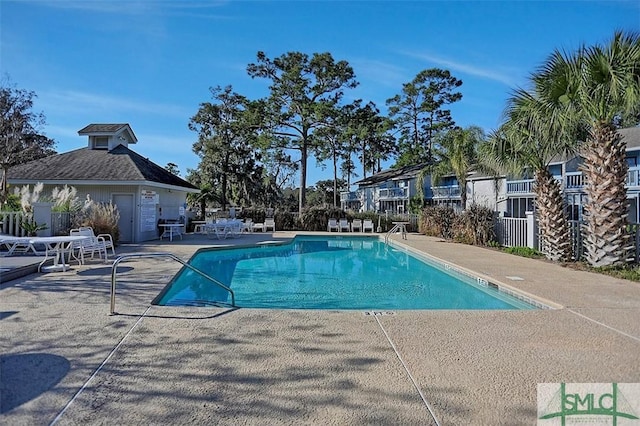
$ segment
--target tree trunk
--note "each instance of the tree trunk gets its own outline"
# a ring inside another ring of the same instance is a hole
[[[301,152],[300,182],[299,205],[299,213],[302,213],[303,208],[306,203],[306,184],[307,162],[307,144],[304,140],[300,150]]]
[[[227,177],[225,173],[224,172],[221,176],[221,191],[222,189],[221,197],[222,211],[226,210],[227,199],[226,195],[227,191]]]
[[[586,224],[584,228],[586,234],[585,239],[586,260],[591,266],[596,267],[619,265],[626,263],[632,246],[630,236],[627,230],[628,205],[625,185],[628,171],[626,160],[626,144],[616,131],[615,127],[607,123],[595,123],[587,140],[583,164],[581,168],[585,177],[585,190],[587,197],[585,208]]]
[[[333,206],[337,208],[337,196],[338,198],[337,189],[337,182],[338,178],[337,165],[337,156],[335,150],[333,153],[333,171],[334,175],[333,190],[334,194],[333,195]]]
[[[538,220],[539,232],[542,238],[542,244],[541,251],[543,251],[549,260],[564,262],[572,260],[572,249],[570,233],[560,184],[551,174],[547,168],[535,171],[535,180],[534,191],[536,194],[536,205],[538,216]]]

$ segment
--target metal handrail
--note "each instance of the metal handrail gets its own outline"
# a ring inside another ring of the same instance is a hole
[[[231,294],[232,301],[231,305],[235,308],[235,296],[233,290],[196,268],[171,253],[157,252],[159,253],[139,253],[125,254],[118,257],[114,262],[112,267],[111,280],[110,316],[115,314],[116,273],[118,264],[123,260],[129,258],[152,257],[168,257],[179,262],[179,263],[197,273],[227,291]]]
[[[388,244],[388,241],[392,233],[400,231],[402,234],[402,238],[406,240],[406,223],[397,223],[386,233],[385,238],[385,244]]]

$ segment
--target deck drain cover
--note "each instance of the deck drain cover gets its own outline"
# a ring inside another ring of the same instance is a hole
[[[396,314],[395,312],[391,311],[366,311],[365,310],[364,315],[371,316],[392,316]]]
[[[507,276],[505,277],[513,281],[523,281],[525,280],[521,277],[517,276]]]

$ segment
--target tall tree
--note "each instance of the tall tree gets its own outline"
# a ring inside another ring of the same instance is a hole
[[[640,36],[638,32],[625,33],[618,30],[608,43],[580,49],[577,54],[568,56],[556,51],[552,57],[550,67],[555,61],[570,62],[573,72],[569,83],[577,88],[575,97],[565,99],[565,103],[574,104],[589,128],[588,136],[583,148],[584,161],[581,168],[585,177],[586,206],[586,235],[585,244],[587,261],[595,268],[626,263],[632,245],[627,230],[628,208],[625,185],[627,177],[626,142],[617,131],[618,126],[636,125],[640,120]],[[546,79],[548,73],[542,72],[539,78]]]
[[[54,154],[55,141],[42,134],[41,129],[45,122],[45,116],[41,113],[37,113],[32,111],[35,92],[13,87],[4,82],[0,88],[0,165],[2,169],[2,177],[0,183],[0,202],[5,200],[7,195],[7,172],[13,166]]]
[[[380,170],[380,165],[382,160],[387,160],[397,149],[395,139],[388,133],[393,123],[381,115],[374,102],[370,102],[363,106],[361,100],[358,100],[346,106],[344,110],[347,116],[348,124],[347,134],[349,138],[349,149],[358,154],[363,170],[363,178],[367,178],[367,171],[371,171],[374,174]]]
[[[314,155],[319,162],[331,159],[333,178],[333,206],[338,207],[338,185],[338,168],[339,160],[344,157],[349,153],[348,144],[348,132],[349,118],[346,112],[346,107],[341,108],[332,108],[324,112],[325,118],[325,125],[317,129],[314,136],[320,140],[314,151]],[[316,187],[319,187],[317,182]]]
[[[470,126],[466,128],[455,128],[441,134],[438,138],[438,142],[439,148],[437,154],[439,161],[432,171],[432,182],[437,185],[445,175],[453,173],[456,177],[459,185],[461,197],[461,205],[462,209],[466,209],[467,199],[467,182],[469,173],[477,167],[478,159],[478,147],[484,142],[485,138],[484,131],[480,128],[476,126]]]
[[[222,208],[226,209],[230,192],[229,181],[239,182],[245,180],[255,164],[252,157],[254,152],[253,141],[255,134],[252,130],[250,116],[246,108],[248,102],[246,98],[234,92],[231,86],[223,87],[210,88],[215,103],[207,102],[201,104],[199,110],[189,123],[189,129],[198,132],[198,141],[193,144],[193,150],[201,159],[200,165],[201,173],[209,177],[208,184],[214,187],[219,183]]]
[[[571,63],[552,55],[542,67],[531,76],[532,90],[516,89],[508,100],[504,116],[505,120],[499,130],[492,135],[489,142],[481,147],[481,158],[483,163],[497,165],[501,172],[508,174],[521,174],[525,171],[533,172],[535,181],[534,188],[539,228],[545,254],[550,259],[556,261],[569,261],[572,257],[571,239],[561,185],[550,172],[549,167],[552,160],[558,156],[571,157],[575,155],[581,134],[581,126],[574,105],[565,101],[575,97],[576,87],[571,81],[570,77],[573,71]]]
[[[455,123],[451,116],[451,111],[445,107],[462,99],[462,94],[455,90],[462,85],[462,81],[452,76],[449,71],[436,68],[421,71],[411,82],[404,84],[401,93],[387,100],[390,115],[400,133],[398,166],[404,166],[425,163],[431,163],[433,159],[433,138],[436,133],[455,127]]]
[[[166,170],[171,173],[177,176],[180,174],[177,164],[173,163],[174,162],[169,162],[165,167]]]
[[[337,105],[343,96],[343,89],[354,88],[357,84],[353,70],[346,61],[335,61],[330,53],[315,53],[311,56],[298,52],[289,52],[273,60],[268,58],[263,51],[257,53],[257,62],[248,65],[247,72],[253,78],[264,78],[271,81],[270,94],[264,101],[264,129],[276,137],[271,139],[276,147],[297,150],[300,154],[300,178],[299,211],[305,206],[305,200],[308,156],[313,149],[316,141],[313,137],[314,130],[323,125],[323,115],[318,113],[319,109],[325,109]]]

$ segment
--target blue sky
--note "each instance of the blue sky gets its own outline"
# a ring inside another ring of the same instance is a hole
[[[272,59],[289,51],[330,52],[336,60],[347,60],[353,68],[360,86],[346,93],[346,102],[358,98],[376,103],[385,113],[385,102],[424,69],[436,67],[447,69],[462,82],[463,99],[452,108],[453,119],[461,126],[477,125],[488,131],[498,126],[506,98],[514,87],[527,85],[527,78],[555,48],[573,50],[581,44],[593,44],[608,41],[616,29],[640,31],[640,1],[576,1],[222,1],[154,0],[84,1],[62,0],[1,0],[0,5],[0,72],[19,88],[33,90],[37,95],[34,111],[43,111],[48,120],[43,132],[57,141],[56,150],[63,152],[85,146],[87,141],[76,132],[89,123],[129,123],[140,141],[131,148],[160,165],[176,163],[183,177],[188,169],[197,167],[198,159],[191,148],[198,135],[188,129],[188,123],[202,102],[211,101],[209,87],[232,85],[235,91],[255,100],[267,94],[268,81],[251,79],[246,72],[246,65],[255,61],[257,51],[263,51]],[[330,168],[323,170],[311,158],[308,184],[332,177]]]

